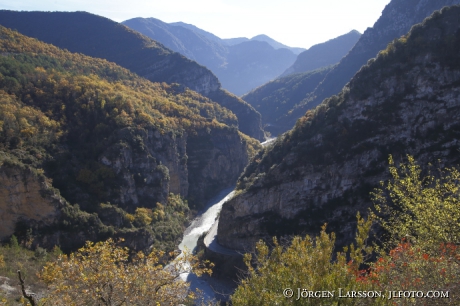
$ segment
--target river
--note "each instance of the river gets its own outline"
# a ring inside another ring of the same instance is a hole
[[[232,187],[221,191],[218,195],[208,202],[206,206],[191,223],[189,227],[185,230],[182,242],[180,243],[179,248],[182,251],[187,250],[192,251],[196,248],[198,239],[203,233],[208,232],[215,223],[221,210],[223,204],[233,196],[234,192],[234,188]],[[210,277],[205,277],[199,278],[192,274],[188,273],[184,273],[180,276],[182,280],[189,282],[192,290],[198,289],[203,293],[205,300],[211,300],[217,297],[216,292],[220,293],[227,293],[231,291],[228,284]],[[265,147],[274,142],[277,138],[271,138],[260,144]],[[230,250],[224,250],[221,252],[233,252]],[[214,247],[218,247],[216,242],[213,243]],[[212,238],[206,237],[212,241],[216,237]],[[217,251],[226,248],[219,247]],[[216,226],[213,226],[214,231],[217,230]],[[223,298],[221,294],[219,298]]]
[[[197,245],[197,241],[199,237],[210,229],[216,220],[224,202],[225,202],[234,195],[233,187],[221,191],[218,195],[208,202],[206,206],[191,223],[189,227],[185,230],[182,242],[180,243],[179,248],[182,251],[186,250],[193,251]],[[182,280],[189,282],[192,290],[198,289],[202,292],[205,299],[210,300],[216,298],[216,293],[228,293],[229,291],[228,285],[214,278],[206,277],[199,278],[193,274],[184,273],[180,276]]]

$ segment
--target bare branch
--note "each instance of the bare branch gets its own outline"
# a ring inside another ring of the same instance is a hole
[[[29,301],[32,306],[36,306],[37,305],[35,301],[34,295],[33,293],[29,294],[28,295],[25,289],[25,283],[23,278],[22,277],[20,270],[17,271],[20,282],[20,284],[23,296]]]

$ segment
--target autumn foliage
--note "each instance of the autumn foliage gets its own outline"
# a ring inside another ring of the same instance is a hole
[[[128,249],[117,246],[112,239],[105,242],[94,243],[88,242],[85,247],[68,256],[61,256],[57,261],[48,263],[40,274],[40,278],[48,285],[49,293],[45,299],[41,302],[47,305],[108,305],[175,305],[194,298],[194,293],[189,291],[188,284],[180,279],[181,273],[192,272],[198,275],[211,272],[209,263],[200,264],[195,257],[189,254],[185,254],[169,263],[166,267],[162,264],[165,254],[159,251],[152,251],[148,256],[140,252],[130,257]]]
[[[317,237],[295,237],[289,246],[283,247],[275,238],[271,249],[262,240],[257,244],[255,256],[246,253],[245,257],[248,273],[241,282],[232,298],[233,305],[303,305],[458,305],[460,301],[460,252],[459,245],[460,205],[460,172],[454,168],[442,169],[422,175],[422,170],[412,156],[408,156],[408,162],[397,166],[390,155],[390,172],[393,180],[381,184],[381,188],[372,194],[376,208],[375,212],[370,212],[367,220],[362,219],[358,213],[358,225],[355,243],[346,248],[343,252],[334,253],[335,233],[327,234],[325,226]],[[367,245],[370,227],[375,220],[387,233],[385,243],[372,247]],[[413,297],[388,299],[390,291],[414,291],[424,295],[430,292],[443,292],[449,296],[435,298]],[[297,288],[305,288],[311,291],[336,290],[335,296],[327,298],[298,298]],[[338,298],[337,289],[342,287],[342,292],[381,292],[387,298]],[[282,290],[286,288],[293,288],[293,298],[287,298]]]

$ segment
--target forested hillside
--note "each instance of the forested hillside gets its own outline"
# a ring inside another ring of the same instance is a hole
[[[260,115],[248,104],[234,95],[222,89],[219,81],[215,75],[206,68],[165,47],[161,44],[122,25],[106,18],[83,12],[19,12],[0,10],[0,25],[14,29],[25,35],[29,36],[68,50],[99,58],[104,58],[132,71],[133,72],[154,82],[178,83],[207,97],[218,103],[225,103],[225,107],[231,110],[238,118],[238,127],[243,133],[260,140],[264,139],[260,121]]]
[[[292,128],[292,123],[284,120],[286,116],[290,116],[305,100],[310,98],[311,95],[320,84],[335,67],[342,57],[346,55],[360,37],[360,33],[356,31],[351,32],[320,44],[315,45],[303,52],[299,54],[294,64],[279,77],[255,89],[241,97],[262,114],[262,122],[265,130],[275,136]]]
[[[62,50],[2,27],[0,35],[0,169],[2,218],[1,237],[5,238],[14,233],[21,239],[30,239],[32,244],[48,247],[58,244],[65,250],[72,250],[89,240],[95,241],[109,237],[129,237],[125,243],[136,249],[149,249],[152,245],[166,249],[173,248],[182,231],[189,209],[187,202],[194,207],[199,207],[218,190],[234,183],[258,142],[238,132],[236,115],[207,98],[178,84],[152,83],[113,63]]]
[[[309,94],[313,91],[324,78],[335,66],[329,66],[307,72],[291,74],[271,81],[253,90],[241,98],[253,106],[262,116],[262,123],[266,131],[272,133],[272,136],[277,136],[278,131],[284,131],[289,130],[293,126],[285,125],[281,125],[285,123],[279,120],[291,111]]]

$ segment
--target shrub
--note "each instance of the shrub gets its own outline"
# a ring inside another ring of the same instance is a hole
[[[40,278],[48,285],[49,295],[42,301],[48,305],[164,305],[177,305],[195,296],[189,291],[188,284],[180,279],[180,274],[187,272],[193,272],[198,275],[211,272],[208,265],[199,263],[193,255],[185,254],[165,267],[159,263],[164,256],[164,252],[154,251],[147,256],[141,252],[129,258],[128,249],[117,246],[113,240],[109,239],[105,242],[93,243],[87,242],[85,246],[69,256],[61,256],[57,261],[49,263],[45,266],[40,274]]]
[[[386,183],[381,182],[381,188],[372,193],[373,198],[377,211],[383,214],[380,220],[384,228],[391,236],[387,247],[392,248],[403,239],[410,238],[410,242],[429,253],[438,253],[440,243],[446,244],[451,243],[460,245],[460,209],[459,205],[460,199],[460,172],[454,168],[439,169],[435,175],[429,170],[427,175],[422,176],[422,170],[412,156],[407,156],[408,162],[397,167],[390,155],[389,160],[389,170],[392,176],[393,180]]]
[[[285,248],[279,244],[275,237],[273,241],[274,247],[270,252],[268,245],[261,241],[256,245],[256,253],[254,263],[250,254],[246,254],[244,258],[248,271],[247,278],[242,280],[231,299],[234,305],[279,305],[322,305],[326,300],[328,305],[354,305],[358,299],[339,298],[337,290],[341,287],[343,292],[352,291],[366,291],[373,290],[374,283],[368,282],[362,282],[360,276],[363,271],[359,270],[368,255],[372,252],[372,248],[366,246],[366,240],[373,221],[373,216],[365,220],[358,215],[358,231],[356,237],[356,243],[349,246],[346,250],[351,260],[347,262],[347,253],[341,252],[336,254],[335,259],[333,254],[335,239],[335,233],[327,234],[324,225],[319,236],[314,239],[308,236],[304,238],[294,237],[290,245]],[[310,291],[336,290],[334,297],[325,299],[319,298],[303,298],[297,299],[297,288],[306,288]],[[286,287],[294,290],[292,298],[284,297]],[[380,302],[376,300],[374,306]]]

